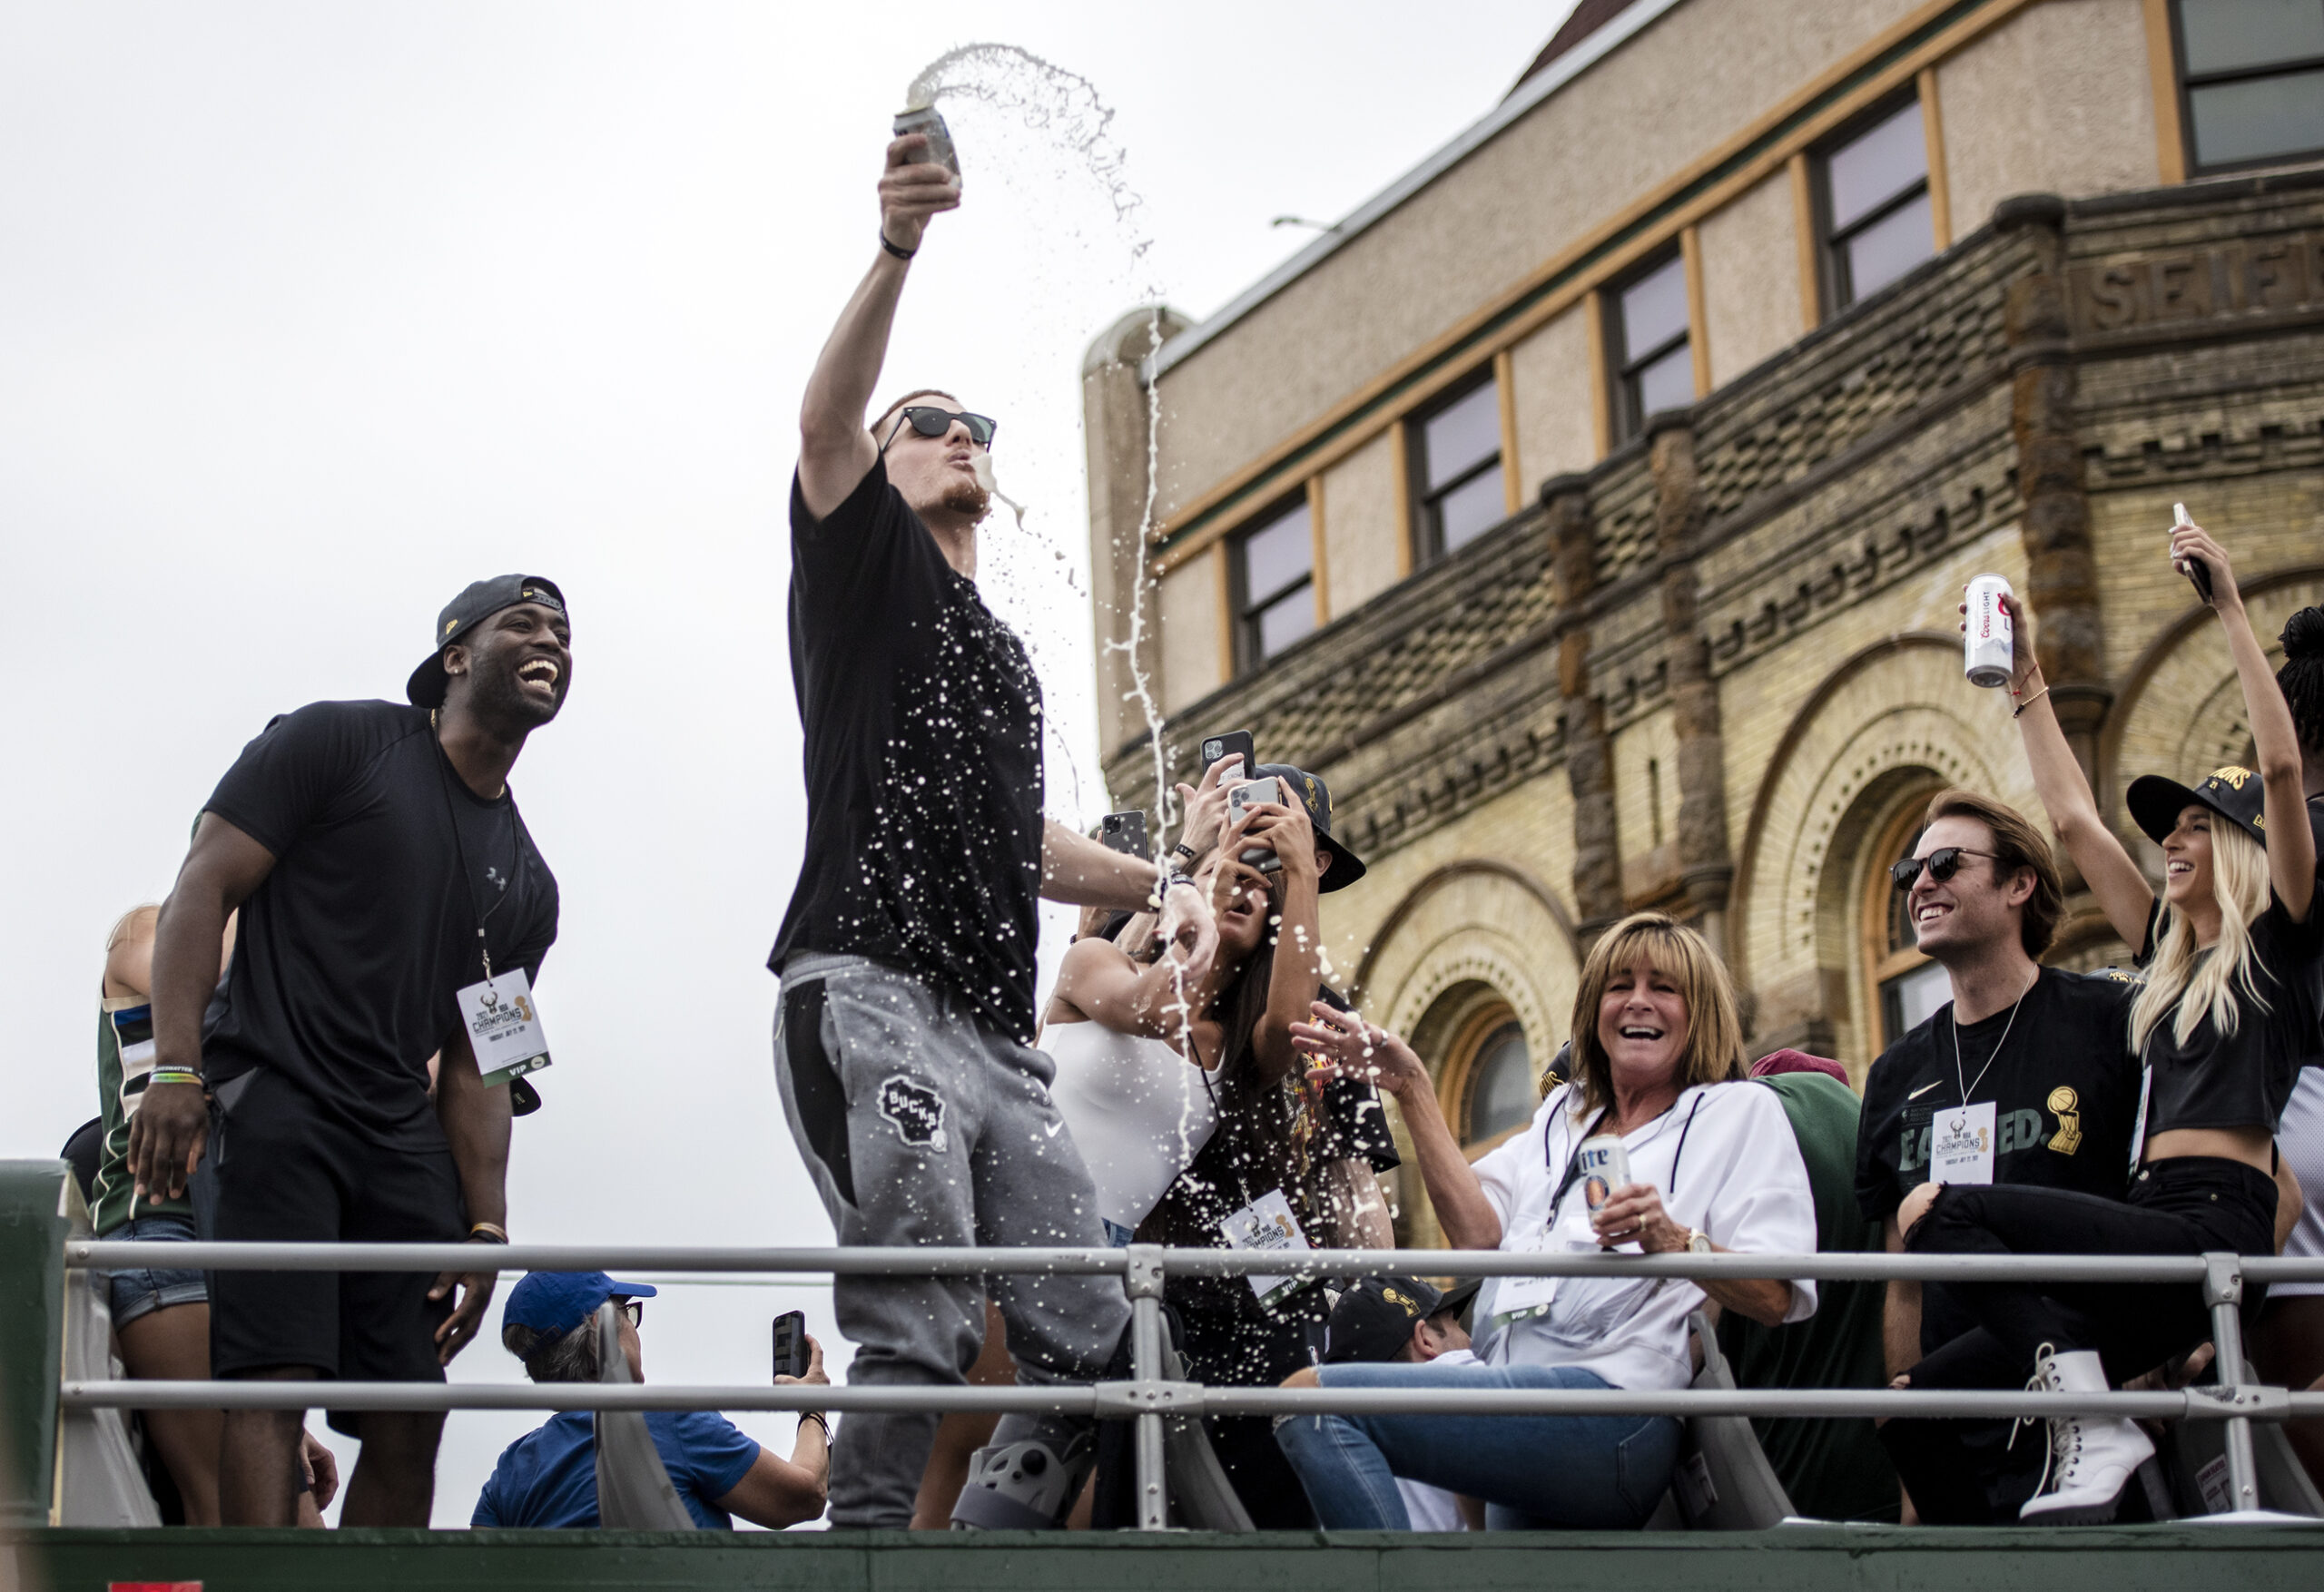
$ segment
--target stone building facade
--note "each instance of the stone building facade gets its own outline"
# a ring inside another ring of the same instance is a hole
[[[1326,899],[1324,927],[1337,981],[1430,1059],[1454,1128],[1480,1151],[1522,1117],[1537,1072],[1568,1034],[1580,960],[1592,934],[1627,910],[1659,906],[1700,926],[1744,989],[1754,1054],[1792,1044],[1864,1067],[1941,995],[1893,910],[1883,870],[1909,848],[1918,805],[1944,783],[1968,783],[2038,812],[2004,696],[1965,683],[1955,606],[1974,575],[2001,573],[2030,601],[2060,713],[2125,836],[2122,789],[2140,771],[2187,777],[2248,755],[2249,732],[2219,629],[2162,555],[2175,501],[2226,540],[2263,637],[2324,587],[2324,151],[2249,151],[2208,90],[2220,49],[2195,0],[1797,0],[1778,39],[1747,0],[1589,0],[1494,116],[1204,326],[1141,310],[1098,340],[1084,369],[1109,782],[1119,806],[1152,806],[1157,762],[1135,698],[1134,663],[1161,721],[1159,767],[1187,778],[1202,734],[1249,727],[1263,756],[1323,773],[1368,879]],[[1837,225],[1859,148],[1908,152],[1905,128],[1926,153],[1919,188],[1891,204],[1916,259],[1868,292],[1849,286],[1880,266]],[[1685,287],[1659,374],[1624,368],[1656,269]],[[2053,959],[2093,967],[2123,955],[2085,897],[2075,899]],[[1449,488],[1433,472],[1462,425],[1500,451]],[[1416,1184],[1399,1202],[1410,1241],[1434,1233]],[[1154,513],[1145,526],[1147,419],[1159,395]]]

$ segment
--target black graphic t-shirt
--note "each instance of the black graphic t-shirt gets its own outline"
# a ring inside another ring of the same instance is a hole
[[[1994,1183],[2069,1189],[2108,1198],[2122,1198],[2129,1178],[2130,1142],[2139,1099],[2140,1070],[2129,1048],[2128,1015],[2139,987],[2133,979],[2113,973],[2082,975],[2045,967],[2011,1023],[2008,1008],[1958,1029],[1960,1061],[1956,1072],[1953,1007],[1950,1001],[1881,1054],[1866,1075],[1856,1149],[1856,1194],[1862,1214],[1879,1229],[1914,1189],[1926,1181],[1936,1111],[1963,1105],[1962,1078],[1969,1083],[1968,1101],[1995,1104]],[[1923,1290],[1923,1343],[1932,1348],[1974,1324],[1933,1284]]]
[[[1033,1034],[1043,790],[1040,687],[1021,643],[984,604],[975,584],[947,565],[934,538],[876,463],[847,500],[820,523],[807,508],[794,477],[790,629],[793,676],[803,728],[808,816],[806,855],[769,966],[803,950],[862,955],[925,978],[960,997],[1002,1033],[1029,1044]]]
[[[460,1032],[457,991],[484,977],[476,929],[481,911],[495,972],[519,968],[534,979],[557,930],[558,889],[507,791],[490,801],[473,794],[446,760],[425,710],[382,701],[314,703],[277,718],[241,752],[204,807],[264,846],[278,860],[241,909],[231,967],[206,1014],[202,1053],[209,1080],[221,1086],[261,1065],[283,1074],[367,1137],[396,1148],[441,1145],[440,1128],[427,1096],[427,1059]]]
[[[2119,974],[2083,975],[2044,968],[2019,1009],[2005,1045],[1994,1055],[2011,1018],[2008,1008],[1958,1029],[1960,1065],[1956,1073],[1953,1007],[1949,1002],[1884,1052],[1867,1073],[1857,1145],[1856,1197],[1866,1220],[1880,1225],[1926,1177],[1935,1112],[1963,1104],[1961,1078],[1970,1083],[1968,1101],[1996,1103],[1995,1183],[2067,1188],[2120,1198],[2129,1177],[2130,1137],[2137,1108],[2141,1072],[2128,1047],[2128,1014],[2139,986]]]

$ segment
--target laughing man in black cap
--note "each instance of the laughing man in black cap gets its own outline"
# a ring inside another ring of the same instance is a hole
[[[157,927],[153,993],[157,1065],[131,1132],[130,1164],[139,1199],[178,1196],[206,1147],[217,1157],[217,1240],[506,1243],[505,1171],[510,1131],[510,1091],[485,1084],[470,1033],[483,1034],[497,1073],[537,1030],[527,990],[556,932],[557,887],[520,819],[507,778],[530,732],[556,717],[570,685],[569,625],[562,594],[539,576],[508,575],[473,584],[438,615],[430,653],[408,683],[409,707],[381,701],[313,703],[272,721],[216,786]],[[487,1260],[468,1274],[221,1272],[212,1289],[212,1365],[220,1379],[429,1381],[476,1335],[497,1269]],[[442,1413],[375,1412],[333,1418],[363,1443],[342,1511],[345,1525],[427,1525]],[[227,1414],[221,1461],[221,1513],[225,1525],[293,1524],[302,1411],[246,1410]],[[241,909],[240,934],[227,977],[217,979],[217,949],[228,915]],[[426,1063],[440,1049],[440,1077],[431,1104]]]

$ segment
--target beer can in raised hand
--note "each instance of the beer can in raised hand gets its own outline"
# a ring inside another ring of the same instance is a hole
[[[1997,575],[1981,575],[1968,585],[1965,642],[1965,672],[1969,683],[1984,689],[2005,686],[2011,678],[2014,647],[2014,624],[2001,599],[2014,595],[2008,580]]]
[[[1631,1183],[1626,1146],[1620,1135],[1599,1135],[1584,1140],[1578,1152],[1578,1168],[1588,1209],[1593,1214],[1605,1204],[1614,1190]]]
[[[893,133],[897,138],[914,132],[925,134],[929,141],[924,158],[927,162],[940,165],[950,171],[956,178],[961,175],[957,150],[943,117],[931,107],[921,106],[909,109],[896,115],[892,123]]]

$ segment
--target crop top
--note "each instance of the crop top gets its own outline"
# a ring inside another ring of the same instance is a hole
[[[2301,1065],[2313,1055],[2324,998],[2324,915],[2312,899],[2307,923],[2295,922],[2270,889],[2268,908],[2250,924],[2252,978],[2268,1007],[2257,1011],[2238,979],[2232,986],[2241,1014],[2234,1035],[2221,1037],[2206,1013],[2183,1046],[2175,1041],[2172,1018],[2165,1017],[2149,1036],[2142,1057],[2147,1071],[2142,1127],[2134,1138],[2134,1153],[2142,1154],[2147,1136],[2172,1129],[2261,1127],[2274,1134]],[[2151,912],[2140,960],[2146,963],[2162,942],[2170,909],[2158,898]]]

